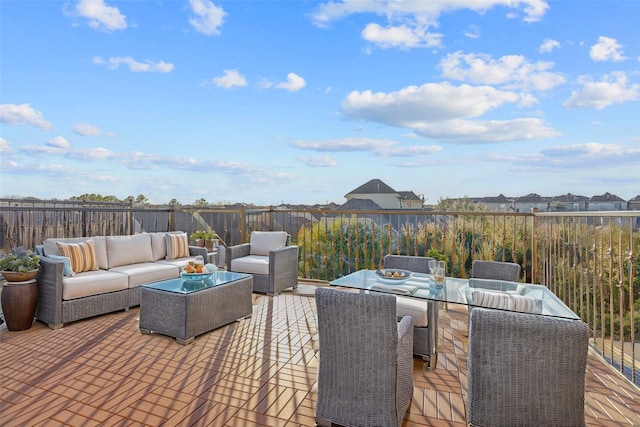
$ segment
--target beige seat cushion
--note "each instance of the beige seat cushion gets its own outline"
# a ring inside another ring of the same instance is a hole
[[[81,273],[77,273],[72,277],[63,276],[63,300],[69,300],[99,294],[123,290],[127,289],[129,279],[126,275],[116,272],[104,270],[98,270]]]
[[[167,263],[156,262],[154,263],[148,262],[150,263],[139,263],[121,266],[110,269],[110,271],[126,274],[128,277],[128,287],[131,288],[137,287],[145,284],[163,280],[174,279],[179,277],[180,272],[177,266]]]
[[[242,257],[231,260],[231,271],[244,273],[251,274],[256,274],[269,275],[269,256],[262,256],[250,255],[248,256]]]
[[[412,317],[414,322],[414,326],[419,327],[428,327],[428,302],[419,299],[407,297],[396,297],[396,312],[399,317],[408,315]]]

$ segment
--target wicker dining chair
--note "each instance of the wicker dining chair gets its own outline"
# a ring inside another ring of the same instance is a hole
[[[588,326],[580,321],[482,308],[476,308],[471,312],[467,358],[468,381],[468,421],[471,426],[515,427],[520,426],[584,426],[584,408],[585,378],[589,333]]]
[[[397,322],[395,298],[391,295],[371,293],[367,294],[354,293],[328,288],[319,288],[315,291],[318,318],[319,358],[318,389],[315,415],[317,424],[323,426],[334,424],[345,426],[400,426],[410,403],[413,391],[412,332],[412,318],[408,316]]]
[[[433,344],[431,338],[429,327],[433,327],[437,331],[437,325],[429,325],[428,318],[428,303],[415,298],[398,296],[397,299],[397,316],[411,315],[414,319],[413,336],[413,354],[421,357],[428,361],[431,357]],[[428,262],[435,259],[430,257],[395,255],[385,255],[383,259],[383,265],[385,269],[404,269],[412,272],[428,274],[430,273]],[[435,318],[437,322],[437,314]]]
[[[472,263],[471,278],[489,279],[500,280],[515,282],[518,282],[520,277],[521,267],[518,263],[493,261],[475,260]]]

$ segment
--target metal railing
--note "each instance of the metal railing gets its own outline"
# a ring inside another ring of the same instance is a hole
[[[253,230],[286,230],[292,237],[292,244],[299,246],[299,277],[308,280],[328,281],[363,268],[380,268],[385,254],[428,255],[447,261],[447,275],[467,278],[474,259],[516,262],[522,266],[522,281],[543,284],[551,290],[590,326],[593,345],[604,358],[638,385],[640,381],[640,313],[640,211],[547,213],[447,212],[399,210],[349,211],[317,209],[249,209],[243,206],[224,208],[189,206],[138,207],[131,204],[104,204],[73,202],[39,202],[0,199],[0,247],[5,251],[14,246],[33,247],[51,237],[67,237],[130,234],[142,232],[183,230],[190,234],[197,230],[215,230],[227,246],[246,242]]]

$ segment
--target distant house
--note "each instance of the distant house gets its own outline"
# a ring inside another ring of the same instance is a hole
[[[550,210],[555,212],[572,211],[585,211],[588,203],[589,199],[588,197],[575,195],[568,193],[567,194],[553,197],[552,196]]]
[[[516,197],[512,202],[513,210],[516,212],[532,212],[534,208],[541,212],[546,212],[550,211],[552,197],[544,197],[539,195],[535,193],[531,193],[524,196]]]
[[[473,199],[471,200],[475,203],[480,203],[486,206],[490,211],[499,212],[507,212],[511,210],[512,206],[512,202],[510,198],[508,198],[502,194],[497,195],[499,196],[492,196]]]
[[[344,195],[347,201],[340,209],[356,209],[360,210],[375,209],[390,209],[422,209],[423,205],[423,200],[411,191],[397,191],[379,179],[373,179]],[[364,202],[366,200],[372,203]]]
[[[623,199],[615,195],[608,193],[604,193],[606,194],[591,197],[588,202],[587,206],[585,210],[592,211],[609,211],[626,210],[627,202]]]
[[[627,210],[640,210],[640,195],[638,195],[628,201],[627,206]]]

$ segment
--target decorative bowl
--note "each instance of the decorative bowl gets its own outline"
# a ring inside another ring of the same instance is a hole
[[[413,273],[407,270],[397,269],[390,268],[392,269],[386,269],[376,270],[376,274],[380,281],[388,283],[401,283],[407,280],[411,277],[412,274]]]
[[[208,278],[211,279],[214,273],[191,273],[181,272],[180,277],[185,280],[196,281],[200,281]]]

